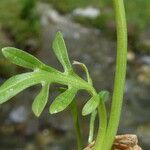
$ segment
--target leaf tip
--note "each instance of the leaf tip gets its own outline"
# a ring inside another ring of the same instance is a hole
[[[11,49],[13,49],[13,47],[3,47],[2,50],[2,52],[9,51]]]
[[[87,116],[85,115],[91,114],[89,113],[85,110],[85,106],[82,110],[82,116]]]
[[[6,47],[2,48],[2,54],[6,57],[8,57],[10,51],[14,49],[13,47]]]
[[[49,110],[50,114],[55,114],[59,112],[59,111],[55,109],[54,110],[51,106]]]
[[[40,113],[37,111],[36,110],[34,104],[32,104],[32,110],[35,116],[38,117],[40,116]]]
[[[4,47],[3,49],[2,47],[2,52],[5,57],[5,55],[6,51],[7,53],[8,47]]]
[[[90,114],[95,110],[96,110],[99,104],[99,95],[94,95],[84,106],[82,110],[82,115],[85,116]]]
[[[62,32],[60,31],[59,30],[56,34],[56,36],[63,36]]]
[[[40,114],[33,111],[35,116],[38,117],[40,116]]]
[[[83,109],[82,110],[82,116],[85,116],[91,113],[91,112],[88,111],[87,106],[88,105],[84,105]]]

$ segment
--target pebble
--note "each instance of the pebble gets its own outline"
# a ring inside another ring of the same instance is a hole
[[[136,135],[132,134],[126,134],[122,135],[117,135],[115,138],[114,143],[112,147],[112,150],[142,150],[141,147],[138,146],[138,140]],[[94,140],[93,142],[89,144],[86,148],[83,149],[85,150],[93,150],[93,149],[95,142]]]
[[[130,50],[127,54],[127,59],[130,63],[131,62],[135,60],[135,53],[131,51]]]
[[[85,8],[78,8],[73,11],[73,15],[75,16],[79,16],[91,18],[95,18],[99,16],[100,14],[100,9],[92,7],[89,7]]]

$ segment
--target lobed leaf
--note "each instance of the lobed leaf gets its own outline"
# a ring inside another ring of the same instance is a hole
[[[12,77],[7,80],[0,88],[0,104],[4,103],[5,102],[20,92],[29,87],[39,83],[40,83],[42,79],[43,81],[43,73],[37,72],[33,72],[29,73],[25,73],[18,75]]]
[[[35,57],[28,53],[19,49],[11,47],[6,47],[2,49],[2,52],[5,57],[13,63],[20,66],[31,69],[34,69],[39,68],[44,65],[44,64]]]
[[[74,98],[77,92],[77,89],[75,88],[70,88],[68,89],[57,97],[56,98],[53,102],[50,107],[50,113],[52,114],[57,113],[64,110],[72,101]]]
[[[57,32],[55,38],[53,42],[53,49],[55,53],[56,56],[62,65],[64,69],[64,70],[68,72],[72,70],[72,67],[70,62],[69,59],[66,46],[64,41],[63,36],[61,32]]]
[[[87,115],[91,113],[98,107],[99,103],[99,94],[98,96],[97,94],[93,96],[84,106],[82,110],[82,114],[83,116]]]
[[[49,92],[49,84],[45,83],[42,85],[42,88],[40,92],[36,97],[32,105],[32,109],[34,113],[37,117],[39,117],[45,107],[48,100]]]

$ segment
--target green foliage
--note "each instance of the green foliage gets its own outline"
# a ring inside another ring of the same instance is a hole
[[[71,64],[69,60],[66,47],[61,33],[59,31],[56,35],[56,36],[53,43],[53,49],[55,53],[55,54],[60,62],[64,68],[64,69],[66,72],[70,72],[72,69]]]
[[[42,88],[40,92],[36,97],[32,105],[32,109],[34,113],[37,117],[39,117],[45,107],[48,100],[49,92],[49,84],[48,84],[44,82],[42,84]]]
[[[43,63],[35,57],[22,50],[16,48],[10,47],[6,47],[2,49],[2,54],[11,62],[19,66],[33,70],[32,72],[25,73],[13,76],[0,86],[0,104],[2,104],[10,99],[19,93],[27,88],[40,83],[42,87],[39,93],[35,98],[32,104],[32,110],[37,117],[39,117],[44,109],[48,101],[49,95],[49,90],[50,84],[55,83],[66,85],[68,87],[59,95],[55,99],[50,106],[49,113],[54,114],[60,112],[64,110],[69,106],[70,106],[75,126],[78,146],[78,150],[82,150],[82,142],[80,126],[77,107],[76,103],[74,99],[76,95],[79,90],[86,90],[91,96],[90,100],[85,104],[82,111],[82,115],[88,115],[92,113],[91,117],[90,126],[90,132],[89,137],[90,143],[93,139],[94,129],[94,122],[98,106],[102,104],[107,99],[108,95],[108,91],[103,91],[98,94],[94,88],[92,82],[89,72],[85,64],[75,61],[74,64],[78,65],[86,72],[87,82],[81,78],[74,72],[68,56],[67,49],[61,32],[57,32],[57,33],[54,39],[53,46],[53,50],[57,58],[60,62],[64,68],[64,72],[61,72]],[[105,105],[100,106],[103,108]]]
[[[6,47],[2,49],[2,52],[5,57],[6,58],[11,62],[15,64],[25,68],[32,69],[33,71],[34,72],[25,73],[18,75],[12,77],[5,82],[0,88],[0,104],[1,104],[7,101],[14,96],[25,89],[29,87],[37,84],[41,84],[42,88],[40,92],[36,97],[32,105],[32,109],[36,116],[40,116],[48,100],[49,94],[49,85],[52,83],[57,83],[65,85],[69,86],[68,87],[68,89],[67,89],[54,100],[50,107],[50,112],[51,114],[56,113],[63,111],[66,107],[70,105],[74,98],[76,94],[80,89],[84,89],[90,93],[92,97],[91,98],[85,105],[82,111],[83,115],[87,115],[93,112],[98,107],[99,103],[99,96],[96,92],[92,85],[92,81],[89,74],[88,70],[84,64],[77,62],[75,63],[80,65],[85,71],[87,76],[88,82],[82,79],[74,72],[68,57],[66,46],[62,35],[59,31],[55,37],[53,44],[53,49],[58,59],[64,68],[65,72],[61,72],[53,68],[46,65],[30,54],[29,54],[24,51],[11,47]]]
[[[36,58],[30,54],[27,53],[21,50],[11,47],[6,47],[2,49],[2,52],[5,57],[6,58],[13,63],[17,65],[21,66],[25,68],[34,69],[39,68],[44,65],[42,62],[41,62]]]
[[[98,107],[99,103],[99,95],[94,95],[85,105],[83,108],[82,113],[83,116],[87,115],[91,113]]]
[[[64,110],[68,105],[69,107],[70,102],[71,103],[75,96],[77,92],[77,89],[73,88],[70,88],[64,92],[57,97],[51,105],[50,108],[50,113],[52,114],[57,113]]]
[[[127,57],[127,33],[126,20],[123,0],[113,0],[114,4],[115,14],[117,29],[117,48],[116,67],[114,87],[112,99],[112,105],[108,123],[107,122],[107,115],[105,105],[105,101],[109,100],[109,93],[106,91],[102,91],[99,93],[97,93],[92,83],[88,70],[84,64],[77,62],[74,63],[79,65],[83,68],[86,73],[87,81],[86,81],[81,78],[74,72],[68,57],[67,50],[63,38],[62,34],[59,32],[57,33],[53,43],[53,49],[56,56],[64,68],[64,72],[60,72],[52,67],[50,67],[43,63],[33,56],[21,50],[11,47],[7,47],[2,49],[4,55],[8,60],[17,65],[27,68],[31,69],[34,71],[14,76],[7,80],[0,88],[0,104],[4,103],[19,93],[27,88],[37,84],[41,84],[42,88],[40,92],[36,97],[32,105],[32,109],[36,116],[39,117],[44,109],[48,100],[49,94],[49,88],[50,84],[56,83],[64,85],[68,87],[62,94],[58,95],[52,103],[50,107],[50,113],[57,113],[63,110],[69,106],[73,109],[72,114],[74,121],[76,125],[76,131],[78,135],[80,135],[79,124],[78,120],[76,103],[74,103],[74,98],[79,90],[84,90],[88,92],[91,97],[84,106],[82,110],[82,115],[92,114],[91,118],[90,129],[90,135],[89,139],[91,142],[93,138],[94,126],[94,121],[96,116],[96,112],[98,109],[100,124],[98,132],[96,141],[94,146],[94,150],[109,150],[114,142],[114,138],[117,132],[121,111],[124,90],[126,69]],[[28,27],[32,26],[33,20],[25,14],[21,14],[22,18],[27,24],[23,24]],[[30,7],[31,1],[26,1],[24,9],[19,8],[26,11],[26,13],[31,14],[31,11],[35,3]],[[78,150],[83,149],[81,141],[78,145]],[[64,0],[70,4],[74,4],[74,0]],[[4,3],[8,0],[1,0],[0,3]],[[7,17],[8,23],[6,20],[5,25],[10,23]],[[80,5],[81,0],[75,2]],[[21,23],[18,19],[13,25],[17,22]],[[16,14],[20,16],[20,11]],[[82,1],[82,3],[87,2],[88,1]],[[29,19],[27,23],[25,20],[27,19]],[[79,141],[81,136],[78,136]],[[18,29],[14,30],[18,32]],[[26,30],[21,28],[20,30]],[[140,0],[135,1],[141,2]],[[7,10],[8,7],[4,8]],[[77,4],[74,8],[78,6]],[[144,8],[146,8],[146,4]]]
[[[38,83],[40,83],[41,79],[40,74],[37,72],[34,72],[30,73],[26,73],[14,76],[7,80],[0,88],[0,104],[4,103],[5,102],[11,98],[25,89],[29,87]]]
[[[64,68],[64,72],[61,72],[55,69],[44,64],[33,56],[21,50],[11,47],[7,47],[2,49],[4,55],[7,59],[13,63],[23,67],[28,68],[33,70],[33,72],[25,73],[18,75],[12,77],[5,82],[0,88],[0,104],[4,103],[20,92],[29,87],[37,84],[41,84],[42,88],[40,92],[36,97],[32,105],[32,109],[37,117],[41,114],[48,100],[49,94],[49,85],[52,83],[57,83],[65,85],[69,88],[57,97],[53,102],[50,107],[50,113],[57,113],[64,110],[68,106],[71,104],[71,108],[73,108],[72,115],[74,119],[76,126],[76,131],[78,140],[79,142],[81,138],[78,119],[77,112],[76,104],[73,101],[76,94],[79,90],[84,90],[88,92],[91,96],[90,100],[85,104],[82,110],[82,115],[87,115],[92,113],[90,127],[89,141],[93,140],[94,125],[94,121],[96,116],[96,112],[98,109],[99,117],[101,123],[99,128],[95,145],[93,150],[97,150],[101,149],[106,150],[111,149],[112,144],[116,135],[120,117],[122,104],[124,87],[125,83],[126,66],[127,58],[126,59],[127,51],[127,35],[126,22],[124,8],[123,0],[121,1],[114,0],[115,12],[117,27],[117,38],[118,42],[117,47],[117,58],[114,88],[112,99],[112,106],[109,121],[107,125],[107,115],[104,101],[105,102],[109,97],[109,93],[106,91],[102,91],[98,94],[93,86],[87,67],[84,64],[77,62],[74,63],[79,65],[83,68],[86,73],[87,81],[86,81],[81,78],[74,72],[68,57],[66,46],[61,33],[59,32],[57,33],[53,43],[53,49],[56,56]],[[78,142],[78,150],[82,149],[82,143]]]

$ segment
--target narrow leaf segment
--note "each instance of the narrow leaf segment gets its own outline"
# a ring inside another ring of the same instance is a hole
[[[57,32],[57,33],[54,40],[53,45],[53,49],[55,53],[56,56],[60,62],[63,66],[65,71],[68,72],[72,71],[72,67],[69,59],[66,46],[64,41],[63,36],[61,32]]]
[[[73,87],[70,88],[63,93],[61,94],[57,97],[56,98],[52,104],[51,103],[50,110],[51,115],[52,114],[57,113],[64,110],[68,105],[69,107],[70,102],[71,103],[75,96],[77,92],[77,89],[75,88],[71,88]]]
[[[40,74],[35,72],[31,72],[33,73],[25,73],[18,75],[12,77],[5,82],[0,88],[0,104],[4,103],[5,102],[11,98],[25,89],[36,84],[37,84],[41,82]]]
[[[93,96],[84,106],[82,111],[82,115],[84,116],[89,114],[93,112],[98,106],[100,101],[99,100],[99,94],[98,96],[97,94]]]
[[[35,57],[28,53],[16,48],[10,47],[6,47],[2,49],[2,52],[5,57],[13,63],[22,67],[28,68],[30,69],[34,69],[39,68],[44,65],[44,64]]]
[[[42,88],[40,92],[36,97],[32,105],[32,109],[35,115],[38,117],[40,116],[42,112],[45,107],[48,100],[49,92],[49,84],[45,83],[42,83]]]

